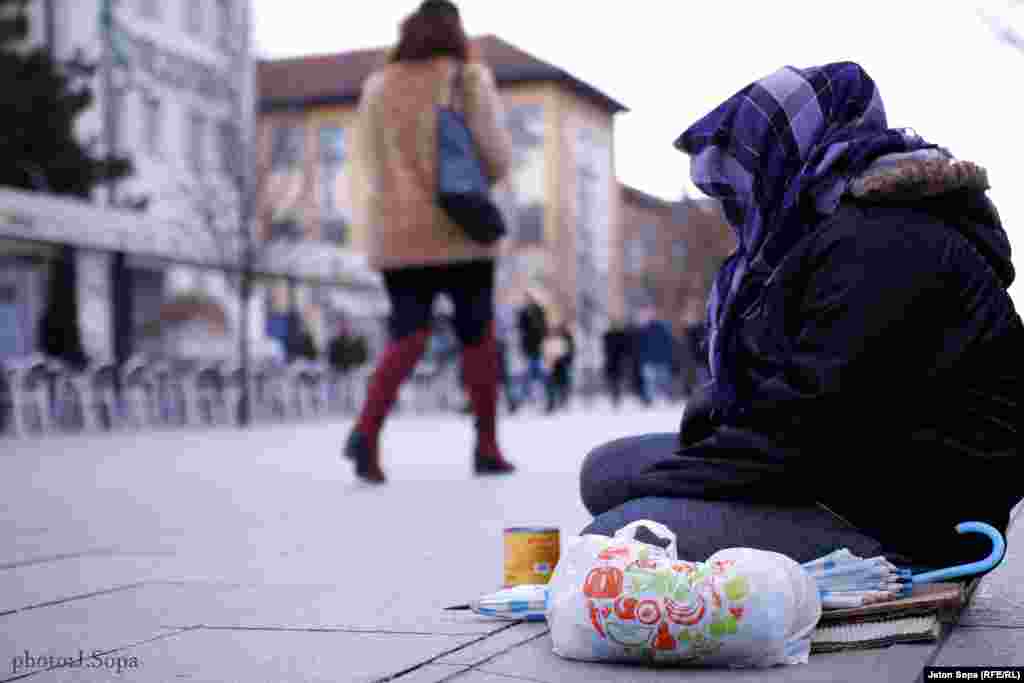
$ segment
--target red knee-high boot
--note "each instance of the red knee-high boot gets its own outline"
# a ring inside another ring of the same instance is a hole
[[[497,474],[511,472],[517,468],[502,456],[497,440],[496,428],[499,372],[500,368],[497,345],[493,332],[493,327],[489,326],[483,338],[475,346],[465,346],[462,351],[463,380],[476,420],[476,433],[477,439],[474,451],[474,469],[477,474]]]
[[[380,465],[378,444],[380,430],[396,399],[402,382],[407,378],[425,351],[430,333],[430,329],[424,329],[400,339],[390,342],[383,352],[367,386],[366,398],[358,421],[345,446],[344,456],[355,461],[357,476],[370,483],[384,483],[386,478]]]

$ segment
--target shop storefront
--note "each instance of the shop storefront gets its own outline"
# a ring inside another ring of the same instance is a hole
[[[71,258],[77,313],[75,317],[84,350],[91,361],[103,362],[137,353],[192,356],[204,354],[218,357],[231,354],[237,349],[239,310],[237,290],[241,260],[203,231],[184,232],[180,225],[165,223],[134,212],[105,210],[84,202],[33,193],[0,189],[0,360],[30,354],[40,349],[39,320],[49,303],[65,294],[52,288],[50,274],[60,258]],[[354,318],[383,321],[388,309],[379,280],[360,259],[328,244],[306,243],[260,248],[249,315],[249,332],[254,355],[284,356],[267,319],[275,310],[272,293],[284,284],[286,304],[300,297],[307,308],[318,308],[322,323],[315,332],[321,349],[329,335],[335,301],[357,302]],[[195,341],[200,328],[210,335],[202,344]]]

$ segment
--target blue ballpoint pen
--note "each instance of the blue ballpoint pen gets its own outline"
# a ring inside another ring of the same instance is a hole
[[[483,596],[466,604],[449,607],[445,610],[469,610],[484,616],[519,621],[545,621],[548,593],[546,584],[526,584],[505,589]]]

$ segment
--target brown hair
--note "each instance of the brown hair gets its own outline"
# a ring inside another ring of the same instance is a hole
[[[470,61],[473,52],[468,38],[465,32],[456,6],[446,0],[427,0],[401,23],[399,40],[390,57],[391,62],[425,60],[440,56],[450,56],[462,61]]]

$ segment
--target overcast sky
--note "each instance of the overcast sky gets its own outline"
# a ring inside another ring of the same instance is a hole
[[[731,0],[696,3],[637,0],[628,3],[575,0],[463,0],[459,5],[468,31],[473,35],[492,33],[571,73],[626,105],[631,112],[619,115],[616,125],[616,171],[620,180],[652,194],[673,200],[684,190],[697,195],[688,180],[688,158],[672,148],[671,142],[691,123],[746,84],[786,64],[800,67],[847,59],[861,63],[879,87],[892,127],[913,127],[923,138],[949,148],[955,155],[988,167],[993,197],[1013,244],[1015,266],[1024,281],[1024,125],[1024,54],[1000,42],[977,14],[978,8],[1005,18],[1024,33],[1024,3],[1009,0],[937,2],[933,0],[791,1],[771,3]],[[327,53],[393,44],[400,19],[418,4],[415,0],[252,0],[256,49],[262,58]],[[1017,284],[1010,290],[1020,308],[1024,286]]]

